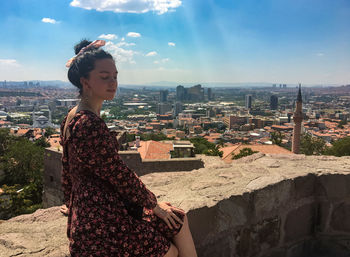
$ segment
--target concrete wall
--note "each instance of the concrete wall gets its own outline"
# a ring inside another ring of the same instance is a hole
[[[331,174],[318,176],[314,174],[286,180],[276,184],[271,185],[259,190],[233,196],[220,202],[211,208],[205,207],[189,211],[188,215],[199,256],[204,257],[225,257],[229,256],[246,257],[313,257],[341,257],[350,256],[350,176],[341,174],[337,175]]]
[[[190,227],[199,257],[350,257],[350,157],[305,156],[301,155],[270,155],[256,154],[237,161],[233,164],[225,164],[215,157],[209,156],[202,157],[205,168],[188,172],[151,173],[140,177],[149,189],[157,195],[158,201],[168,201],[187,212]],[[59,211],[59,206],[46,209],[41,209],[32,214],[19,216],[7,221],[0,221],[0,255],[9,256],[32,256],[61,257],[68,256],[68,241],[66,237],[66,227],[67,219]],[[50,167],[56,163],[60,153],[47,156],[46,161]]]
[[[200,158],[175,158],[168,160],[142,160],[140,154],[135,151],[118,151],[122,159],[128,166],[130,168],[135,171],[138,176],[140,176],[155,172],[189,171],[196,169],[203,168],[204,164]],[[62,204],[63,200],[63,194],[61,188],[61,173],[62,165],[61,163],[62,153],[53,148],[45,148],[44,169],[44,183],[43,206],[45,208]]]

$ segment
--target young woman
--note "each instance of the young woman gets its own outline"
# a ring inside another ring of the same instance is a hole
[[[118,154],[116,138],[109,131],[104,121],[100,117],[100,111],[104,100],[113,100],[117,89],[117,71],[113,57],[99,47],[104,46],[104,41],[98,40],[91,42],[84,40],[75,46],[76,56],[67,61],[68,77],[71,83],[79,89],[81,100],[79,104],[70,110],[61,125],[61,143],[63,147],[62,166],[62,184],[66,209],[62,207],[62,212],[67,212],[68,218],[67,235],[69,239],[71,256],[136,256],[197,257],[196,252],[185,212],[166,202],[158,202],[154,194],[150,192],[134,172],[127,167]]]

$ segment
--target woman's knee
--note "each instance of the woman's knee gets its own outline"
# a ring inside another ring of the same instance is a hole
[[[168,251],[164,257],[178,257],[178,250],[176,246],[172,243],[171,244],[171,245]]]

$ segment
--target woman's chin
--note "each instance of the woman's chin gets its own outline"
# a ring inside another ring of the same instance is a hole
[[[108,96],[105,97],[105,100],[113,100],[115,96],[115,94]]]

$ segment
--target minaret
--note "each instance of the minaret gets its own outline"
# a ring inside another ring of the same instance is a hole
[[[302,103],[301,88],[301,84],[299,84],[299,89],[297,98],[296,107],[295,111],[293,115],[294,125],[293,133],[292,146],[292,152],[296,154],[299,154],[300,150],[301,129],[301,125],[303,117],[302,110]]]

